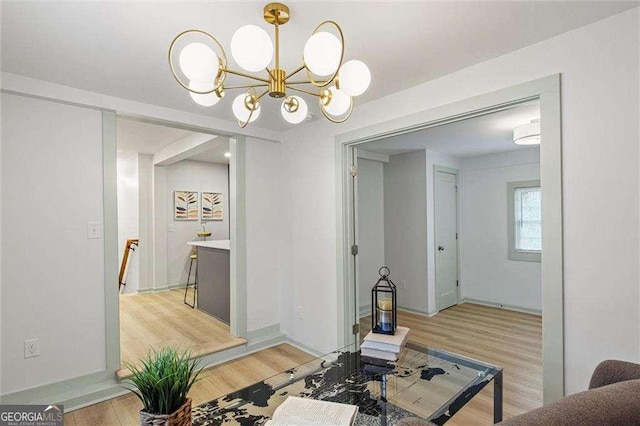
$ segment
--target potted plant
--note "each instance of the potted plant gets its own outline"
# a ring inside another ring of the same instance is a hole
[[[137,396],[143,403],[143,409],[140,413],[140,424],[144,426],[180,426],[191,425],[191,399],[187,396],[190,389],[197,379],[203,368],[198,368],[199,360],[191,360],[189,351],[179,352],[174,348],[168,347],[158,351],[154,350],[149,353],[146,358],[141,360],[141,367],[125,362],[126,367],[132,372],[132,377],[128,379],[133,388],[126,388]]]

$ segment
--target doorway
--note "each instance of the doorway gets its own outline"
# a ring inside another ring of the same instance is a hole
[[[366,143],[459,121],[507,109],[530,102],[539,102],[541,122],[540,169],[540,181],[545,200],[541,207],[541,217],[545,225],[541,232],[541,246],[545,254],[541,261],[542,293],[541,297],[544,310],[542,320],[542,391],[544,404],[559,400],[564,394],[563,306],[562,217],[561,136],[560,127],[560,81],[559,74],[421,112],[416,114],[352,131],[336,137],[337,165],[342,172],[341,179],[337,184],[338,207],[343,213],[343,219],[338,228],[339,275],[342,279],[339,302],[345,321],[340,325],[339,335],[347,343],[351,334],[350,320],[358,309],[358,292],[355,284],[357,276],[357,264],[350,248],[356,246],[353,218],[357,215],[356,206],[351,205],[358,187],[357,180],[351,176],[354,148]],[[426,259],[431,271],[435,271],[435,260]]]
[[[121,362],[135,364],[151,350],[171,346],[191,351],[191,357],[199,357],[245,344],[246,340],[232,333],[229,314],[231,307],[231,257],[236,255],[231,243],[231,222],[235,217],[235,186],[232,194],[231,161],[232,141],[227,137],[122,117],[116,117],[117,149],[118,235],[118,256],[120,264],[119,295]],[[209,268],[212,262],[201,260],[213,250],[219,258],[217,276],[226,277],[225,287],[216,290],[217,299],[226,294],[227,299],[220,312],[211,312],[209,301],[214,280],[202,270]],[[222,244],[223,248],[212,249],[206,244]],[[127,375],[124,368],[118,375]]]

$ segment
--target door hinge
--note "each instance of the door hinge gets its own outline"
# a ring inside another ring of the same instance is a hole
[[[456,281],[456,285],[458,288],[459,284],[459,282],[457,279]]]
[[[457,241],[458,239],[458,233],[456,231],[455,237]]]
[[[360,331],[360,327],[359,323],[357,323],[352,325],[352,334],[358,334]]]
[[[358,166],[356,165],[351,165],[349,168],[350,175],[353,177],[356,177],[358,174]]]
[[[359,249],[358,245],[355,244],[351,246],[351,254],[354,256],[358,255]]]

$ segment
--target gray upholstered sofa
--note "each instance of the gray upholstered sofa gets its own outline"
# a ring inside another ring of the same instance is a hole
[[[627,426],[640,425],[640,364],[609,360],[599,364],[592,375],[589,390],[568,396],[557,402],[506,420],[499,424],[503,426],[595,426],[622,425]],[[414,426],[433,425],[432,423],[414,418],[407,418],[398,422],[398,426]]]

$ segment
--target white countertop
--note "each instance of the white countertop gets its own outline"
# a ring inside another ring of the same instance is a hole
[[[187,244],[198,247],[217,249],[226,250],[230,250],[230,240],[210,240],[208,241],[198,241],[188,242]]]

